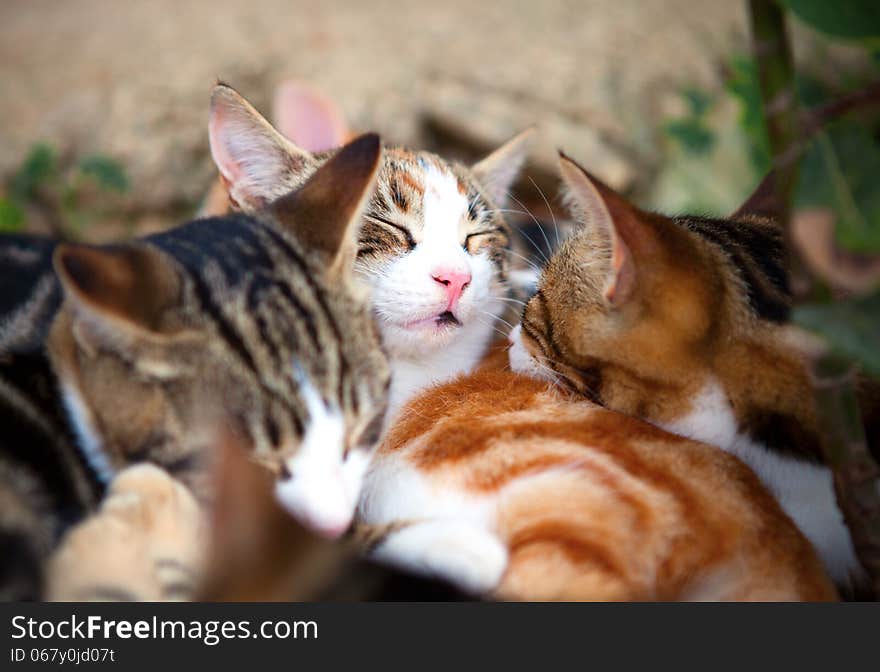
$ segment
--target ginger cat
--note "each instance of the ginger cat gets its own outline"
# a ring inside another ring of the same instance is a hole
[[[672,218],[639,210],[563,154],[560,167],[570,206],[581,222],[581,229],[566,241],[545,267],[536,293],[525,307],[521,324],[512,334],[511,363],[514,370],[557,380],[594,402],[678,433],[720,447],[748,463],[816,548],[833,578],[842,586],[863,576],[847,527],[837,506],[830,470],[822,464],[820,439],[806,359],[788,322],[791,300],[781,232],[775,221],[755,213],[749,204],[760,199],[762,189],[729,219],[682,216]],[[865,385],[861,391],[870,440],[878,432],[870,409],[877,404],[876,387]]]
[[[507,600],[832,600],[836,594],[811,546],[745,464],[721,450],[670,433],[638,419],[604,409],[543,381],[509,371],[506,351],[498,348],[476,372],[426,391],[407,406],[378,449],[367,474],[359,506],[361,526],[374,532],[371,556],[409,570],[446,579],[477,595]]]

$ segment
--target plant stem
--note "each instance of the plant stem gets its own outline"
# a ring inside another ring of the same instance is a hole
[[[814,364],[815,390],[818,417],[823,436],[823,449],[825,460],[833,471],[835,489],[838,505],[850,530],[857,556],[870,578],[875,599],[880,599],[880,468],[869,453],[856,392],[857,373],[854,364],[834,354],[825,354]]]
[[[773,159],[776,198],[779,202],[780,219],[788,235],[793,194],[797,181],[800,152],[800,122],[792,53],[783,10],[774,0],[749,0],[753,52],[758,68],[764,115]]]

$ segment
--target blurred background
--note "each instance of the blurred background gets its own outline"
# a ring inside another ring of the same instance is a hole
[[[529,174],[552,201],[556,191],[553,150],[560,146],[614,186],[632,194],[641,204],[671,212],[689,209],[722,214],[733,209],[769,166],[769,152],[761,132],[760,94],[750,44],[747,3],[736,0],[550,0],[514,2],[339,0],[126,0],[2,0],[0,16],[0,228],[52,232],[96,242],[151,231],[182,221],[193,214],[215,175],[207,147],[208,94],[217,77],[229,82],[267,115],[274,86],[292,76],[313,83],[337,101],[355,129],[379,131],[386,139],[466,158],[476,157],[530,124],[539,123],[541,139]],[[830,37],[793,16],[790,25],[798,70],[808,102],[814,104],[877,76],[877,60],[863,43]],[[830,137],[834,150],[864,152],[864,139]],[[519,196],[529,208],[539,212],[544,203],[527,180]],[[864,169],[880,169],[876,147]]]

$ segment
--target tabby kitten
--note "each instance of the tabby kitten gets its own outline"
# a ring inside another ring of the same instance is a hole
[[[388,370],[362,289],[351,278],[361,211],[374,185],[380,150],[378,138],[370,134],[343,148],[295,192],[274,201],[260,217],[240,215],[194,221],[178,228],[134,242],[108,247],[61,245],[54,253],[54,265],[65,299],[48,333],[47,351],[53,374],[47,390],[3,394],[3,412],[30,422],[38,430],[65,414],[76,440],[32,447],[20,440],[27,435],[4,432],[0,465],[4,549],[1,575],[6,597],[37,597],[39,575],[22,576],[22,567],[39,568],[63,529],[94,507],[104,485],[125,465],[145,461],[158,464],[204,499],[208,493],[204,465],[220,430],[237,435],[278,478],[276,489],[281,502],[316,530],[337,536],[349,525],[361,479],[384,417]],[[27,381],[26,391],[45,380],[19,374],[34,353],[12,351],[2,353],[3,378]],[[33,418],[22,410],[24,397],[48,404],[44,410],[32,403]],[[35,300],[27,299],[12,318],[27,313]]]
[[[99,510],[69,531],[49,562],[47,598],[54,601],[328,601],[468,599],[466,595],[441,582],[428,580],[362,560],[354,543],[333,541],[315,535],[300,524],[278,503],[271,474],[250,460],[246,446],[227,433],[215,443],[211,479],[212,501],[207,513],[188,489],[163,469],[143,463],[128,467],[115,476]]]
[[[496,321],[504,310],[508,278],[510,231],[499,209],[525,158],[529,131],[516,137],[471,168],[450,162],[431,153],[399,148],[384,149],[377,185],[364,214],[355,269],[369,288],[375,317],[392,364],[389,418],[418,390],[472,369],[484,353]],[[283,137],[245,100],[230,87],[219,83],[211,95],[210,148],[234,207],[250,212],[299,184],[334,152],[310,153]]]
[[[689,216],[671,218],[639,210],[563,155],[560,167],[572,207],[580,216],[583,228],[565,243],[544,269],[537,292],[524,309],[521,325],[514,330],[510,360],[514,370],[560,381],[590,399],[613,410],[644,419],[676,433],[719,446],[751,466],[818,551],[832,577],[841,584],[862,575],[848,531],[836,504],[830,471],[821,464],[818,429],[808,371],[787,324],[791,299],[780,231],[774,221],[740,211],[727,221]]]
[[[372,556],[412,571],[442,577],[480,596],[509,600],[832,600],[836,595],[810,545],[746,466],[719,449],[678,436],[626,415],[607,410],[545,382],[509,371],[506,351],[500,349],[476,372],[427,391],[408,404],[377,450],[365,481],[359,506],[360,534],[373,538]]]

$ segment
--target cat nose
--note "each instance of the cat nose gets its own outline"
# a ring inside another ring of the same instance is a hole
[[[432,278],[438,283],[444,286],[446,290],[448,303],[447,308],[448,312],[454,310],[463,292],[471,282],[472,277],[469,271],[457,269],[439,269],[432,273]]]

